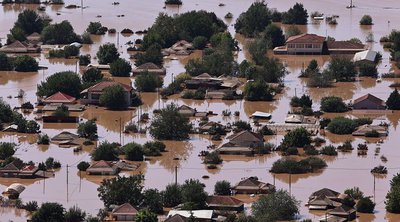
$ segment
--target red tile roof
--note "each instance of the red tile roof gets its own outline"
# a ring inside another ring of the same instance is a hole
[[[76,99],[76,98],[61,92],[58,92],[50,96],[45,99],[44,98],[44,102],[51,103],[71,103],[75,101]]]
[[[320,43],[320,44],[324,43],[325,39],[325,37],[316,35],[317,34],[310,34],[304,33],[306,34],[302,34],[294,36],[289,37],[286,43]]]

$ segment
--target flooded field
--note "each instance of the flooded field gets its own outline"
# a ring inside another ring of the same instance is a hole
[[[145,187],[163,189],[166,185],[175,181],[175,167],[178,167],[178,183],[190,178],[197,178],[206,185],[206,191],[212,193],[216,181],[227,180],[234,184],[244,177],[256,176],[262,181],[275,184],[277,188],[288,189],[301,203],[301,218],[309,218],[316,221],[323,213],[310,211],[304,205],[312,192],[324,187],[342,192],[347,188],[358,186],[368,196],[372,196],[376,203],[376,211],[375,215],[359,214],[358,222],[400,221],[400,216],[386,213],[384,201],[392,175],[400,172],[399,122],[400,112],[390,114],[373,116],[376,122],[386,121],[390,124],[389,135],[380,146],[380,155],[384,155],[389,159],[385,165],[389,172],[385,178],[375,178],[369,171],[374,167],[382,163],[379,157],[375,155],[376,141],[370,140],[368,156],[359,157],[356,150],[350,153],[341,153],[335,158],[326,158],[329,167],[320,172],[311,174],[291,175],[272,175],[269,170],[273,162],[281,157],[276,153],[254,157],[232,156],[223,156],[224,162],[215,170],[208,170],[198,155],[203,150],[212,142],[208,136],[191,135],[190,140],[181,142],[165,141],[168,151],[161,156],[142,163],[139,169],[131,173],[143,173],[145,177]],[[290,98],[296,95],[309,94],[314,102],[313,108],[318,110],[321,98],[330,95],[340,96],[348,102],[369,92],[385,101],[392,90],[388,85],[400,79],[384,79],[380,84],[373,79],[364,78],[352,83],[336,83],[334,87],[322,89],[307,87],[307,80],[298,78],[301,69],[313,59],[317,60],[320,66],[324,65],[330,60],[330,56],[278,56],[284,63],[290,73],[284,78],[285,90],[271,102],[228,101],[216,100],[197,101],[184,99],[174,96],[167,100],[163,100],[155,93],[142,93],[142,112],[148,112],[152,118],[152,110],[162,108],[171,103],[188,105],[200,111],[212,111],[219,115],[210,117],[210,121],[232,122],[238,119],[250,121],[248,117],[255,111],[272,112],[272,121],[283,122],[289,109]],[[62,203],[66,208],[77,205],[90,214],[96,214],[103,205],[97,195],[97,188],[104,177],[80,175],[75,165],[83,160],[90,161],[90,153],[94,146],[85,148],[81,153],[74,153],[71,149],[59,147],[53,144],[46,146],[38,146],[33,136],[0,133],[0,141],[17,143],[19,147],[15,155],[25,161],[41,162],[50,156],[61,162],[62,168],[55,172],[55,177],[44,180],[24,180],[11,178],[0,178],[0,191],[15,182],[27,185],[26,189],[21,195],[21,199],[25,202],[33,200],[40,202],[52,201]],[[119,0],[120,5],[113,6],[111,0],[83,0],[85,9],[67,9],[62,6],[47,6],[46,13],[56,22],[67,20],[71,22],[77,33],[83,33],[90,21],[100,21],[103,25],[120,31],[127,27],[134,31],[143,30],[151,26],[160,11],[170,14],[203,9],[215,12],[218,17],[222,18],[230,11],[235,17],[231,20],[224,20],[229,26],[229,30],[239,42],[242,50],[237,57],[238,63],[247,57],[244,46],[246,41],[242,36],[235,35],[233,25],[238,15],[247,9],[253,1],[245,0],[222,0],[218,2],[211,0],[183,0],[184,4],[180,7],[169,7],[163,9],[164,1]],[[323,22],[300,27],[302,31],[324,36],[329,35],[338,40],[346,40],[356,37],[364,42],[369,33],[373,34],[375,42],[369,43],[371,48],[382,53],[383,58],[378,67],[379,73],[388,73],[392,68],[389,59],[390,53],[384,50],[379,42],[380,37],[388,34],[393,29],[400,29],[400,4],[395,0],[372,0],[354,1],[356,9],[345,9],[349,2],[345,0],[301,0],[309,13],[317,10],[328,15],[339,15],[337,26],[331,26]],[[81,71],[83,67],[78,67],[75,59],[48,59],[42,54],[37,54],[38,63],[49,68],[35,73],[0,72],[0,97],[12,106],[17,106],[27,101],[36,102],[36,86],[43,80],[56,72],[68,70]],[[90,107],[81,114],[80,119],[97,119],[99,142],[105,141],[126,143],[134,141],[142,144],[151,139],[151,135],[135,134],[120,134],[120,122],[125,125],[132,121],[137,121],[137,109],[117,112],[109,111],[99,107]],[[0,12],[0,40],[5,44],[6,36],[17,18],[19,12],[27,8],[36,9],[38,5],[5,5]],[[189,57],[180,57],[176,60],[165,60],[164,67],[168,70],[164,80],[164,85],[170,84],[174,75],[184,72],[184,66]],[[108,42],[117,43],[117,34],[107,34],[103,36],[93,36],[94,44],[81,48],[81,54],[90,54],[94,57],[100,45]],[[26,212],[8,208],[0,208],[0,221],[26,221]],[[63,131],[76,132],[76,124],[45,124],[42,131],[51,137]],[[326,133],[327,143],[339,144],[350,139],[354,146],[365,141],[363,137],[341,136]],[[125,43],[143,37],[135,34],[128,37],[119,36],[119,50],[121,57],[129,59]],[[295,4],[296,0],[282,0],[280,1],[269,1],[268,6],[283,12]],[[375,25],[368,27],[359,27],[359,20],[365,14],[371,15]],[[222,117],[221,112],[226,109],[241,112],[239,117]],[[282,140],[283,135],[264,137],[270,142],[277,144]],[[27,93],[24,99],[13,98],[21,88]],[[134,78],[120,77],[115,80],[130,84]],[[66,4],[81,4],[76,0],[66,0]],[[36,114],[26,114],[28,119],[33,119]],[[218,3],[225,3],[225,7],[218,7]],[[192,119],[195,124],[201,119]],[[206,174],[210,179],[201,179]],[[242,196],[247,202],[250,197]],[[191,57],[199,56],[195,52]],[[124,172],[120,175],[129,175]]]

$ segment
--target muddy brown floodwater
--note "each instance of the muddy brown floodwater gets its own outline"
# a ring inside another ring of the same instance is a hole
[[[376,122],[387,121],[391,124],[389,135],[381,146],[380,155],[385,155],[389,160],[384,165],[390,170],[385,178],[376,178],[374,192],[374,177],[369,173],[370,169],[382,163],[379,157],[374,155],[376,146],[375,141],[370,144],[367,156],[359,157],[356,151],[349,153],[340,153],[336,158],[327,158],[328,168],[318,173],[299,175],[292,175],[290,191],[301,202],[300,217],[316,220],[324,212],[311,212],[304,206],[309,195],[315,190],[326,187],[342,192],[347,188],[357,186],[376,201],[376,211],[374,215],[359,214],[358,222],[400,221],[400,216],[386,213],[384,202],[391,177],[400,170],[399,133],[398,124],[400,113],[396,113],[374,117]],[[334,87],[326,89],[311,89],[306,87],[307,80],[298,78],[301,68],[314,58],[322,67],[331,59],[327,56],[279,56],[291,73],[285,77],[285,91],[272,102],[224,101],[216,100],[199,101],[183,100],[175,96],[166,101],[160,100],[156,93],[143,93],[143,112],[149,112],[152,117],[152,110],[164,107],[171,102],[190,105],[200,111],[213,111],[220,115],[211,117],[211,121],[231,122],[237,119],[249,121],[248,116],[255,111],[271,112],[273,121],[282,123],[288,110],[290,98],[295,95],[309,94],[314,102],[314,109],[318,109],[320,100],[323,96],[336,95],[349,101],[369,92],[385,100],[392,90],[388,87],[391,83],[400,81],[395,79],[384,79],[380,84],[371,79],[363,78],[353,83],[337,83]],[[76,154],[70,149],[59,148],[55,145],[39,146],[35,144],[36,139],[31,136],[1,133],[0,141],[13,142],[18,144],[16,156],[26,161],[40,162],[51,156],[62,162],[62,168],[55,172],[55,177],[44,180],[27,180],[0,178],[0,191],[13,182],[24,183],[28,188],[20,195],[24,202],[34,200],[40,202],[53,201],[61,203],[66,207],[77,205],[89,213],[94,215],[103,205],[97,195],[97,188],[103,177],[80,177],[75,165],[83,160],[90,161],[91,146]],[[174,168],[178,165],[178,182],[191,178],[197,178],[205,184],[208,192],[212,193],[214,183],[219,180],[227,180],[234,184],[244,177],[255,175],[265,182],[274,183],[273,175],[268,171],[274,161],[281,157],[277,154],[254,157],[223,156],[224,163],[215,170],[207,170],[197,154],[211,143],[208,136],[192,135],[189,141],[178,142],[166,141],[168,152],[159,157],[144,162],[138,170],[132,173],[145,173],[145,187],[162,189],[169,183],[174,182]],[[242,49],[246,41],[243,37],[234,34],[233,24],[238,15],[247,9],[253,1],[245,0],[221,0],[217,2],[213,0],[184,0],[183,6],[163,8],[163,1],[120,0],[120,5],[112,6],[113,0],[84,0],[85,9],[66,9],[61,6],[48,6],[45,11],[56,23],[66,19],[71,22],[77,33],[83,33],[90,21],[100,21],[103,25],[120,31],[124,28],[129,28],[135,31],[145,29],[151,25],[160,11],[171,15],[187,11],[203,9],[213,11],[222,19],[227,12],[233,13],[234,19],[225,21],[229,26],[229,30],[239,42]],[[345,0],[301,0],[309,12],[318,10],[328,15],[339,15],[337,26],[330,26],[323,22],[300,26],[301,31],[332,36],[337,40],[346,40],[356,37],[364,42],[369,33],[373,34],[375,42],[369,44],[372,49],[382,52],[384,58],[378,68],[380,73],[388,73],[392,68],[389,59],[389,53],[383,49],[378,40],[393,29],[400,28],[400,6],[397,0],[373,0],[353,1],[357,8],[345,9],[349,2]],[[0,96],[13,107],[27,101],[35,102],[36,85],[55,72],[69,70],[83,70],[76,66],[77,60],[48,59],[42,54],[37,54],[38,62],[49,69],[35,73],[0,72]],[[101,108],[91,107],[81,114],[81,119],[96,118],[99,128],[100,141],[120,142],[119,121],[125,124],[137,120],[137,109],[120,112],[110,112]],[[3,44],[7,34],[21,11],[27,8],[36,9],[34,5],[4,5],[0,14],[0,37]],[[164,84],[170,84],[173,75],[183,72],[188,57],[181,57],[176,60],[165,60],[167,74],[164,79]],[[94,44],[81,48],[81,54],[90,54],[94,57],[99,45],[109,42],[117,43],[117,34],[100,36],[94,36]],[[9,208],[0,208],[0,221],[26,221],[26,212]],[[45,124],[42,131],[52,137],[62,131],[76,132],[76,124]],[[351,138],[353,145],[364,142],[365,138],[327,134],[328,143],[339,144]],[[125,43],[143,37],[139,35],[121,36],[118,47],[122,57],[129,59]],[[123,134],[121,139],[125,144],[132,141],[143,143],[151,139],[150,135]],[[269,1],[269,7],[283,11],[295,4],[296,0]],[[289,175],[276,175],[275,183],[278,188],[289,189]],[[365,14],[372,15],[375,26],[359,27],[359,20]],[[223,117],[219,114],[226,109],[240,112],[240,117]],[[19,89],[26,91],[26,97],[22,99],[8,98],[16,95]],[[265,137],[270,142],[279,143],[284,135]],[[237,57],[238,63],[246,58],[247,54],[244,49]],[[134,78],[119,78],[115,80],[130,84]],[[76,0],[66,0],[66,4],[81,4]],[[250,196],[240,196],[247,202],[254,201]],[[35,114],[26,114],[27,118],[33,119]],[[210,179],[202,179],[202,175],[208,175]],[[224,3],[225,7],[218,7],[218,3]],[[125,17],[116,17],[122,13]],[[190,57],[197,57],[196,53]],[[130,175],[124,171],[123,175]],[[352,115],[348,113],[340,115]]]

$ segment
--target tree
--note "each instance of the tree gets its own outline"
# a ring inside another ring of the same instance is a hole
[[[52,221],[53,222],[65,222],[65,218],[64,213],[65,215],[65,210],[61,204],[49,202],[44,202],[41,206],[32,216],[31,221],[34,222]]]
[[[294,96],[296,97],[292,97],[290,104],[291,106],[296,107],[312,107],[312,101],[310,97],[308,95],[304,94],[300,97],[301,98]]]
[[[355,64],[350,59],[343,57],[334,57],[328,65],[327,70],[326,70],[330,75],[332,78],[342,82],[353,81],[357,73],[355,68]]]
[[[230,195],[231,193],[231,186],[230,182],[226,181],[227,180],[223,180],[221,181],[217,181],[214,187],[214,193],[217,195]]]
[[[131,64],[127,61],[124,59],[118,58],[110,64],[110,74],[111,72],[112,76],[125,77],[129,77],[132,70]]]
[[[97,148],[92,151],[91,156],[94,161],[104,160],[107,161],[114,161],[119,159],[118,157],[118,153],[116,149],[116,146],[106,141],[102,143],[101,143]]]
[[[163,56],[161,52],[161,46],[157,44],[153,45],[152,45],[143,53],[139,53],[135,55],[135,60],[136,58],[135,65],[138,66],[150,62],[160,66],[163,64]]]
[[[165,0],[165,4],[168,5],[182,5],[182,1],[180,0]]]
[[[144,199],[143,205],[147,207],[150,211],[158,214],[162,214],[163,212],[163,197],[161,192],[160,192],[156,189],[148,189],[144,191],[143,196],[144,196],[143,201]]]
[[[329,96],[327,97],[323,97],[321,100],[321,105],[320,109],[325,112],[338,112],[338,113],[342,112],[346,112],[348,109],[346,105],[343,101],[342,98],[334,96]]]
[[[185,181],[185,183],[181,186],[181,190],[183,203],[193,209],[186,209],[188,210],[192,210],[201,209],[205,206],[205,202],[207,197],[207,193],[204,190],[203,184],[198,180],[194,179],[190,179]]]
[[[81,222],[85,220],[86,214],[85,212],[78,207],[76,206],[74,206],[70,208],[65,212],[65,222]]]
[[[298,35],[302,34],[301,30],[296,26],[294,25],[289,26],[286,30],[285,28],[285,36],[287,40],[289,37]]]
[[[386,103],[388,109],[395,110],[400,110],[400,95],[397,89],[397,87],[390,95],[387,100]]]
[[[150,127],[150,134],[155,138],[159,140],[183,140],[189,138],[189,133],[192,128],[191,124],[189,123],[189,119],[181,115],[178,111],[178,107],[174,104],[170,104],[165,108],[160,110],[160,112],[153,120]]]
[[[163,80],[159,75],[152,73],[150,73],[146,71],[138,75],[135,79],[135,87],[136,87],[138,91],[145,92],[155,92],[157,88],[161,88],[163,84]]]
[[[328,124],[327,129],[332,133],[341,135],[344,134],[351,134],[355,130],[357,126],[353,120],[343,117],[336,117]]]
[[[123,147],[123,149],[125,154],[125,158],[128,160],[133,161],[143,161],[144,159],[144,154],[142,145],[139,144],[134,142],[132,142],[127,144]]]
[[[252,205],[252,209],[254,217],[259,221],[268,221],[289,220],[293,220],[295,215],[299,213],[299,206],[300,202],[295,199],[295,197],[290,195],[287,191],[283,190],[279,190],[269,195],[263,195]]]
[[[374,212],[375,204],[369,197],[363,197],[359,199],[356,205],[356,208],[358,212],[365,213],[372,213]]]
[[[73,28],[69,21],[64,20],[60,23],[57,23],[46,26],[43,30],[41,36],[41,38],[44,44],[70,44],[74,42],[81,42],[79,36],[75,33]]]
[[[257,81],[249,82],[245,85],[244,92],[244,96],[246,100],[251,101],[272,101],[273,97],[272,92],[270,88],[265,82],[260,80],[255,80]]]
[[[208,41],[206,37],[202,36],[198,36],[194,38],[192,44],[193,42],[193,46],[195,49],[199,49],[201,50],[205,48],[207,44],[207,40]]]
[[[275,47],[284,45],[285,41],[285,36],[284,36],[281,28],[274,24],[271,24],[267,26],[264,32],[265,37],[269,38],[271,41],[270,47],[271,49]]]
[[[52,116],[59,117],[68,117],[69,115],[69,108],[63,104],[61,106],[57,107],[55,111],[52,114]]]
[[[119,54],[117,49],[114,44],[108,43],[103,45],[102,44],[99,48],[99,50],[96,54],[99,62],[99,64],[109,64],[115,61],[119,58],[120,54]]]
[[[103,25],[99,22],[90,22],[86,30],[86,32],[87,32],[94,35],[101,35],[105,34],[105,33],[107,30],[107,28],[102,26]]]
[[[354,187],[350,189],[347,189],[343,192],[347,195],[356,200],[358,200],[364,197],[364,193],[358,188],[360,187]]]
[[[373,25],[372,17],[369,15],[365,15],[361,18],[360,23],[360,25]]]
[[[1,99],[0,100],[0,123],[11,123],[14,119],[13,120],[14,113],[9,104],[8,104]]]
[[[206,164],[213,164],[213,165],[222,163],[222,161],[223,161],[218,152],[214,151],[213,152],[209,152],[204,158],[204,161],[202,161]]]
[[[141,212],[140,210],[136,216],[135,221],[138,222],[157,222],[158,220],[157,215],[147,210],[141,210]]]
[[[307,67],[303,72],[302,70],[300,77],[311,77],[311,74],[315,73],[319,73],[318,62],[314,59],[312,60],[311,60]]]
[[[257,1],[259,2],[254,2],[248,9],[247,11],[239,15],[238,19],[236,21],[235,25],[234,25],[236,32],[240,33],[248,37],[252,37],[261,32],[271,23],[271,13],[267,7],[267,4],[263,1]]]
[[[128,101],[126,97],[126,93],[123,87],[119,85],[113,85],[115,86],[110,86],[104,89],[99,101],[101,105],[113,110],[119,110],[128,108],[130,105],[130,101]]]
[[[0,142],[0,159],[3,160],[4,160],[14,155],[15,151],[15,144],[13,143],[4,142]]]
[[[59,72],[47,77],[45,82],[40,82],[42,83],[38,85],[37,90],[37,95],[42,97],[49,96],[53,95],[59,91],[66,94],[71,95],[69,96],[79,97],[81,90],[81,80],[78,74],[75,73],[70,71],[67,71],[63,72]]]
[[[359,72],[360,76],[374,77],[375,79],[378,75],[378,72],[375,64],[373,64],[364,62],[360,64],[359,65]]]
[[[0,53],[0,71],[9,71],[13,69],[13,65],[11,60],[5,53],[1,52]]]
[[[14,67],[15,71],[20,72],[34,72],[38,71],[39,67],[38,62],[32,57],[28,55],[24,55],[20,56],[17,56],[14,61]]]
[[[287,133],[284,137],[282,143],[288,147],[304,147],[305,145],[309,145],[311,142],[310,133],[304,128],[297,128]]]
[[[321,154],[329,156],[337,156],[338,154],[336,150],[336,147],[332,146],[334,145],[329,145],[327,146],[323,146],[325,147],[321,148],[320,153]]]
[[[45,24],[42,18],[35,11],[31,10],[25,10],[19,14],[18,17],[17,21],[15,22],[14,27],[18,27],[19,28],[23,31],[25,35],[29,35],[35,32],[40,33],[41,33],[45,25]]]
[[[248,51],[251,56],[253,62],[257,65],[262,65],[265,60],[267,51],[271,44],[270,41],[272,40],[268,39],[258,38],[260,39],[256,39],[248,44],[247,49],[248,47]]]
[[[400,174],[396,174],[392,179],[390,182],[391,187],[390,188],[389,192],[387,193],[385,203],[386,207],[385,207],[388,212],[393,213],[400,213]]]
[[[133,206],[137,206],[142,202],[143,198],[142,189],[143,191],[143,185],[144,175],[133,175],[135,176],[123,177],[117,176],[116,178],[108,179],[103,181],[97,190],[99,192],[98,196],[103,202],[106,207],[108,207],[111,205],[121,205],[125,203],[129,203]]]
[[[88,169],[90,165],[91,164],[85,161],[81,161],[77,166],[77,169],[80,171],[86,171],[87,169],[87,167]]]
[[[87,121],[79,124],[77,132],[80,137],[92,139],[96,139],[97,137],[97,126],[95,120],[89,120]]]
[[[288,10],[288,12],[282,14],[282,22],[285,24],[290,24],[305,25],[307,24],[308,16],[307,10],[305,9],[304,8],[303,4],[299,3],[296,3],[293,7]]]
[[[85,83],[95,83],[101,81],[103,79],[103,75],[101,71],[102,70],[100,70],[96,68],[88,68],[90,69],[86,70],[82,76],[82,81]]]
[[[163,195],[164,199],[163,198],[164,203],[163,203],[165,207],[174,207],[182,203],[182,199],[181,186],[177,184],[168,184],[166,187],[165,191],[163,191]]]

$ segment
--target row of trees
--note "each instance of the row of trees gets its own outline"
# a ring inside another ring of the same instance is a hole
[[[281,13],[274,10],[269,9],[264,1],[257,1],[250,6],[246,12],[241,13],[237,20],[236,19],[235,28],[236,32],[240,33],[248,37],[253,37],[264,31],[268,25],[272,22],[282,22],[285,24],[296,24],[303,25],[307,24],[308,16],[307,9],[306,11],[301,3],[297,3],[291,8],[286,12]]]
[[[0,52],[0,71],[9,71],[14,70],[18,72],[34,72],[38,71],[39,67],[38,62],[32,57],[28,55],[24,55],[18,56],[14,58],[13,57],[9,57],[4,53]]]

